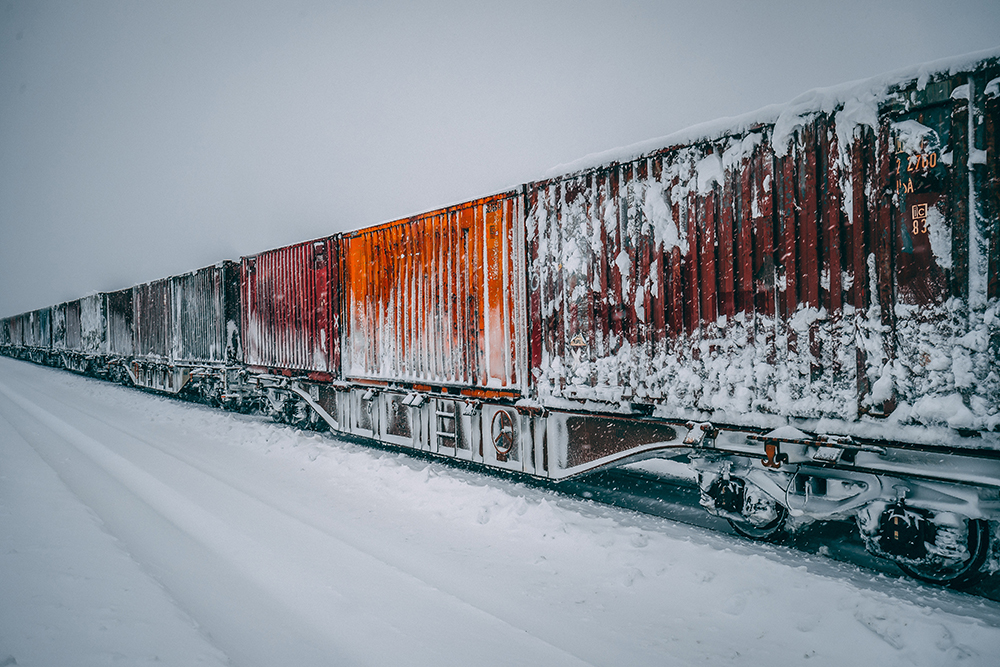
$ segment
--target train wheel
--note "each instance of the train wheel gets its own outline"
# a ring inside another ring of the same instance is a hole
[[[777,517],[763,524],[756,524],[748,518],[739,520],[729,518],[728,520],[735,532],[744,537],[757,541],[774,542],[784,536],[785,523],[787,518],[787,510],[781,505],[775,502],[774,506]]]
[[[988,559],[990,548],[990,528],[987,520],[968,520],[968,558],[960,561],[953,561],[942,563],[937,562],[914,565],[897,561],[897,564],[904,573],[923,582],[957,588],[969,587],[984,577],[983,567]]]

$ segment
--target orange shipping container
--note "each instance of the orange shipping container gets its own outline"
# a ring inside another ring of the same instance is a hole
[[[523,227],[523,196],[516,190],[349,234],[343,237],[344,285],[344,377],[447,387],[490,389],[519,392],[525,387],[526,340]]]

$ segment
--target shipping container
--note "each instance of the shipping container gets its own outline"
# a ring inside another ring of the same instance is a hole
[[[72,350],[79,349],[80,343],[80,302],[78,300],[60,304],[52,307],[52,347],[56,350]]]
[[[951,426],[990,428],[1000,407],[997,224],[996,178],[997,71],[950,76],[926,85],[894,90],[860,122],[857,114],[812,112],[737,134],[662,149],[633,160],[609,164],[528,186],[527,237],[529,253],[531,363],[538,396],[544,401],[570,400],[621,403],[676,417],[711,415],[731,423],[763,423],[755,415],[856,420],[862,415],[885,416],[904,405],[906,421],[934,423],[944,401],[961,409],[948,411]],[[969,120],[970,94],[987,109],[982,123]]]
[[[240,293],[242,312],[243,351],[246,365],[275,370],[335,374],[339,364],[339,336],[334,308],[336,299],[330,287],[338,285],[338,247],[334,239],[327,238],[272,250],[242,259]]]
[[[509,192],[352,233],[343,237],[344,371],[345,378],[488,390],[516,395],[526,387],[526,320],[524,290],[523,198],[521,192]]]
[[[33,311],[25,315],[25,328],[24,332],[25,336],[24,345],[27,347],[39,349],[47,349],[51,347],[52,337],[52,308],[45,308]]]
[[[10,345],[16,349],[24,345],[24,322],[25,314],[10,317],[8,320],[9,327]]]
[[[239,265],[233,262],[225,262],[183,275],[171,278],[173,338],[174,342],[170,359],[177,362],[198,363],[206,362],[221,363],[238,358],[239,341],[238,330],[238,289]]]
[[[107,321],[107,343],[109,353],[122,357],[131,357],[135,352],[133,296],[133,288],[107,293],[106,309]]]
[[[108,295],[101,293],[83,297],[76,302],[70,302],[79,304],[77,311],[78,324],[73,324],[72,308],[67,311],[67,333],[68,347],[86,354],[102,355],[108,353]]]
[[[156,360],[170,360],[174,341],[171,278],[166,278],[149,283],[138,285],[133,288],[133,304],[134,312],[135,354],[137,358]]]

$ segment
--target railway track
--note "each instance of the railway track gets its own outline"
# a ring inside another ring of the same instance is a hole
[[[707,513],[699,504],[700,491],[693,480],[642,469],[641,465],[608,469],[556,483],[513,472],[493,469],[477,464],[368,439],[336,434],[335,438],[375,448],[477,472],[486,476],[514,480],[536,488],[543,488],[558,494],[633,511],[729,535],[746,542],[747,538],[738,535],[725,519]],[[903,580],[909,585],[926,586],[929,590],[937,587],[908,578],[890,561],[876,557],[867,551],[853,521],[818,521],[800,527],[767,547],[786,548],[810,556],[853,565],[868,571]],[[970,595],[1000,602],[1000,571],[961,591]]]
[[[553,487],[559,492],[606,504],[720,532],[739,537],[726,520],[709,514],[699,506],[699,490],[693,481],[624,467],[598,472],[577,480],[570,480]],[[876,557],[866,550],[854,523],[847,521],[828,521],[809,524],[784,537],[778,545],[804,553],[850,564],[891,577],[905,577],[893,563]],[[995,573],[965,590],[966,593],[1000,602],[1000,573]]]

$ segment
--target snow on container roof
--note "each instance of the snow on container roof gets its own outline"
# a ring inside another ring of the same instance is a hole
[[[823,88],[812,89],[783,104],[770,105],[741,115],[721,118],[692,126],[664,136],[588,155],[578,160],[558,165],[545,172],[546,180],[616,162],[627,162],[668,147],[716,140],[726,136],[740,135],[760,126],[773,125],[772,145],[777,156],[784,155],[794,131],[817,113],[836,114],[838,139],[848,138],[858,126],[866,125],[874,128],[877,124],[879,107],[896,91],[915,81],[918,90],[923,90],[932,79],[977,69],[993,64],[1000,58],[1000,47],[989,49],[906,67],[872,77]]]

